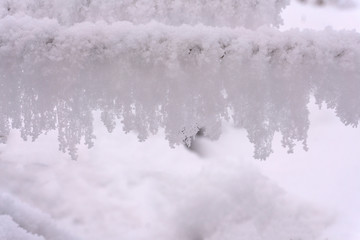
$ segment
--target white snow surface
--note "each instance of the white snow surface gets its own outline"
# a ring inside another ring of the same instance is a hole
[[[57,135],[54,131],[40,138],[34,143],[21,141],[19,132],[12,132],[7,145],[1,148],[0,175],[0,187],[2,194],[0,200],[0,214],[10,215],[21,228],[30,233],[49,239],[153,239],[236,239],[240,236],[252,240],[283,239],[356,240],[359,234],[360,209],[357,204],[360,199],[357,173],[360,166],[357,159],[359,152],[353,143],[359,140],[360,132],[341,125],[332,112],[317,111],[312,102],[312,127],[309,134],[310,152],[298,152],[292,156],[281,150],[280,144],[275,144],[275,154],[264,162],[255,161],[251,156],[252,146],[248,143],[244,131],[225,127],[223,137],[215,142],[199,138],[199,144],[207,156],[200,157],[184,148],[169,149],[161,133],[140,144],[134,134],[124,135],[120,129],[115,129],[112,134],[106,134],[98,116],[95,125],[95,133],[98,137],[98,143],[90,150],[80,147],[78,161],[71,161],[69,156],[59,153],[54,145]],[[72,238],[58,238],[58,236],[71,236]]]
[[[134,135],[123,136],[120,129],[110,136],[100,137],[99,142],[90,152],[82,148],[78,161],[72,161],[67,157],[56,152],[51,143],[55,140],[56,134],[42,137],[34,144],[21,142],[17,133],[12,134],[7,147],[1,153],[0,190],[11,194],[0,197],[0,213],[13,216],[15,221],[27,231],[42,236],[46,239],[71,239],[58,237],[65,234],[60,229],[80,239],[153,239],[233,239],[239,236],[249,239],[317,239],[333,220],[331,213],[298,200],[287,193],[262,174],[251,161],[238,159],[230,154],[216,157],[200,158],[184,148],[169,149],[162,136],[151,137],[151,141],[140,144]],[[53,222],[61,223],[62,228],[54,227]],[[105,130],[101,127],[96,129],[100,134]],[[51,219],[38,211],[45,212],[50,215]],[[21,199],[14,199],[11,195]],[[160,150],[162,157],[158,156]],[[23,151],[18,151],[19,146]]]
[[[19,227],[17,223],[14,222],[10,216],[6,215],[0,215],[0,239],[5,239],[5,240],[9,239],[14,240],[44,240],[44,238],[36,235],[34,235]]]

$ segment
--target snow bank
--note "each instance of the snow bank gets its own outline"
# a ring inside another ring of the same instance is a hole
[[[188,192],[181,197],[180,206],[176,213],[177,231],[181,239],[233,240],[235,238],[240,236],[246,239],[252,240],[273,239],[283,240],[292,239],[317,239],[325,228],[330,222],[324,213],[304,204],[300,204],[295,200],[289,197],[283,191],[262,175],[250,166],[234,166],[233,171],[226,168],[222,169],[214,168],[205,170],[191,181],[191,186],[187,186]]]
[[[157,21],[166,24],[174,25],[189,24],[196,24],[200,23],[212,26],[242,26],[252,28],[258,27],[262,25],[278,25],[283,22],[280,17],[280,11],[290,2],[287,0],[216,0],[211,1],[193,0],[125,0],[120,1],[112,0],[29,0],[24,1],[10,0],[0,0],[0,18],[10,15],[26,15],[37,18],[48,18],[55,19],[65,25],[71,25],[75,23],[87,21],[95,22],[100,20],[112,23],[119,21],[129,21],[136,24],[145,23],[152,21]]]

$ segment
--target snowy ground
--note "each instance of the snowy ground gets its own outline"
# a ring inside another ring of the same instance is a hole
[[[17,131],[12,132],[6,145],[0,145],[0,240],[54,239],[58,240],[69,239],[93,240],[138,239],[230,240],[237,239],[256,240],[260,239],[273,240],[303,239],[360,240],[360,166],[359,157],[360,129],[345,127],[331,110],[318,110],[311,104],[311,125],[308,138],[309,151],[305,152],[298,147],[291,156],[280,146],[279,135],[274,140],[274,153],[266,162],[252,159],[253,149],[242,130],[236,130],[226,125],[221,139],[215,143],[201,138],[198,143],[203,153],[202,157],[182,147],[170,150],[161,133],[148,139],[145,143],[138,143],[136,136],[130,134],[126,135],[118,128],[111,134],[107,134],[99,120],[95,125],[96,144],[91,150],[81,147],[77,161],[71,160],[69,156],[58,151],[56,134],[51,132],[46,136],[42,136],[34,143],[22,141]],[[359,11],[310,9],[296,4],[285,13],[285,30],[288,26],[321,28],[329,23],[336,28],[359,28]],[[324,18],[328,13],[335,17]]]
[[[23,142],[17,132],[13,132],[6,147],[2,145],[0,167],[0,211],[1,215],[0,234],[11,230],[15,222],[27,231],[39,234],[46,239],[151,239],[232,239],[236,236],[245,236],[249,239],[288,239],[301,236],[305,239],[312,239],[326,227],[328,228],[319,239],[355,240],[360,237],[360,202],[359,160],[360,150],[355,146],[360,140],[360,129],[345,128],[330,111],[313,109],[312,126],[309,133],[309,153],[297,148],[295,154],[287,155],[278,138],[274,140],[274,153],[269,160],[261,162],[252,159],[252,148],[243,131],[225,127],[223,137],[215,143],[204,139],[199,142],[206,156],[200,157],[184,148],[170,149],[160,133],[144,143],[138,143],[135,135],[124,135],[119,129],[112,134],[104,134],[105,130],[99,122],[95,130],[98,137],[95,147],[90,150],[82,148],[78,160],[74,161],[57,151],[55,134],[44,135],[35,143]],[[6,239],[28,239],[7,237]]]

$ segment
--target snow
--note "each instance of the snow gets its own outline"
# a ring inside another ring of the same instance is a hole
[[[0,229],[2,224],[4,228],[4,236],[0,235],[1,239],[43,239],[66,240],[71,240],[76,239],[59,229],[49,216],[35,208],[17,199],[9,194],[2,192],[0,196]],[[3,183],[7,183],[6,179]],[[1,222],[2,221],[5,223],[1,224]]]
[[[229,240],[241,238],[252,240],[292,239],[313,240],[356,240],[360,239],[359,151],[360,133],[357,127],[360,118],[359,33],[354,31],[335,31],[329,28],[322,32],[291,30],[280,32],[268,26],[255,29],[265,22],[269,25],[281,24],[279,13],[286,1],[227,1],[245,4],[242,8],[220,8],[224,15],[209,16],[207,8],[217,6],[222,0],[200,5],[198,1],[139,1],[134,5],[127,1],[52,1],[30,0],[22,1],[0,0],[0,141],[7,144],[0,144],[0,240],[120,239]],[[324,22],[308,23],[312,11],[296,5],[284,15],[301,10],[299,27],[310,26],[323,30]],[[183,143],[205,125],[207,137],[196,139],[193,151],[181,146],[171,150],[167,144]],[[331,25],[343,29],[356,28],[356,10],[347,17],[333,18]],[[182,4],[185,18],[180,18],[169,5]],[[267,162],[254,160],[253,153],[258,158],[267,158]],[[71,156],[58,151],[55,142],[60,142],[60,149]],[[299,150],[298,141],[307,151]],[[248,10],[256,2],[256,9]],[[34,142],[23,142],[30,137]],[[282,30],[291,28],[285,25]]]
[[[360,29],[360,23],[357,19],[359,18],[360,14],[360,1],[354,1],[354,4],[357,4],[357,7],[350,8],[339,10],[338,8],[326,7],[316,7],[310,8],[306,5],[294,2],[282,12],[283,19],[286,19],[286,24],[281,25],[280,29],[285,30],[291,28],[308,29],[323,30],[330,25],[333,29],[340,30],[352,30],[356,29],[359,33]],[[344,2],[342,1],[336,1],[339,2]]]
[[[0,78],[5,90],[1,97],[4,104],[1,109],[3,119],[0,123],[0,135],[7,137],[10,128],[21,129],[23,138],[35,139],[42,133],[55,129],[59,132],[59,148],[77,158],[77,147],[83,137],[90,148],[93,144],[92,111],[102,110],[105,125],[112,131],[115,119],[121,119],[125,132],[135,131],[142,142],[160,129],[165,128],[165,136],[171,146],[181,144],[195,134],[199,128],[206,128],[205,134],[215,140],[221,135],[221,120],[233,119],[235,126],[247,129],[250,141],[255,145],[254,157],[262,160],[272,153],[271,142],[276,131],[283,135],[283,145],[291,152],[297,142],[301,142],[306,150],[306,136],[309,123],[307,105],[310,96],[314,94],[318,103],[326,102],[329,108],[336,109],[338,117],[347,125],[357,126],[359,120],[360,106],[359,92],[360,34],[354,31],[336,31],[329,29],[322,32],[291,30],[284,32],[266,26],[255,31],[242,28],[217,28],[200,25],[194,26],[185,25],[176,27],[154,22],[138,26],[128,22],[117,22],[113,24],[83,22],[66,28],[54,20],[8,16],[0,20],[0,30],[3,34],[0,49],[1,73]]]
[[[6,215],[0,215],[0,239],[22,240],[44,240],[44,238],[32,234],[27,232],[23,229],[18,226],[12,219],[10,216]]]
[[[280,14],[281,10],[288,4],[289,0],[269,0],[265,1],[251,0],[242,1],[234,0],[214,0],[210,1],[194,0],[155,0],[151,1],[141,0],[121,0],[123,1],[109,0],[105,1],[101,0],[30,0],[23,1],[10,0],[0,0],[0,18],[7,16],[25,15],[40,19],[45,18],[56,19],[61,25],[71,25],[81,22],[91,22],[104,21],[108,23],[112,23],[120,21],[128,21],[137,24],[147,23],[150,21],[157,21],[165,24],[176,25],[188,24],[193,25],[200,23],[211,26],[242,26],[250,28],[255,28],[264,25],[279,25],[282,21]]]
[[[52,216],[54,221],[60,222],[80,239],[116,239],[120,236],[124,239],[231,239],[235,236],[246,236],[250,239],[273,239],[286,240],[292,238],[315,239],[332,220],[331,215],[308,204],[296,200],[259,172],[252,161],[238,159],[233,156],[213,157],[203,159],[198,157],[184,148],[169,149],[162,136],[155,136],[145,143],[138,143],[134,135],[123,135],[120,128],[110,135],[101,135],[105,129],[99,126],[96,134],[100,133],[97,146],[90,150],[82,149],[78,160],[74,162],[52,149],[56,134],[52,133],[48,136],[43,136],[35,143],[22,142],[18,133],[14,133],[2,155],[0,188],[22,199]],[[0,207],[0,211],[12,212],[8,206]],[[54,235],[49,235],[45,239],[53,239]],[[38,224],[48,229],[49,225]],[[163,156],[159,158],[159,150]]]
[[[57,134],[53,131],[41,136],[35,143],[22,141],[18,131],[11,132],[7,146],[2,147],[0,174],[0,191],[10,193],[1,198],[0,213],[11,214],[16,210],[18,214],[34,220],[28,221],[47,229],[55,223],[66,233],[70,233],[78,239],[116,239],[120,236],[124,239],[220,239],[232,239],[236,236],[246,236],[250,239],[286,239],[298,237],[309,239],[356,240],[359,234],[360,210],[357,203],[360,199],[358,192],[359,149],[353,146],[359,140],[360,130],[343,126],[331,111],[318,110],[312,100],[311,107],[311,125],[308,138],[310,149],[306,153],[297,148],[294,155],[288,155],[282,148],[277,135],[274,141],[274,154],[266,161],[254,161],[251,155],[253,148],[246,138],[245,130],[235,130],[225,124],[222,137],[216,143],[204,138],[199,143],[208,155],[203,159],[184,148],[169,149],[162,133],[151,137],[147,142],[139,143],[134,134],[124,135],[121,129],[116,128],[113,133],[105,133],[105,128],[100,121],[99,113],[95,114],[94,134],[98,136],[96,145],[90,150],[83,146],[79,150],[78,161],[71,161],[69,156],[58,151],[55,145]],[[32,231],[21,225],[27,231],[44,236],[40,231]],[[15,201],[14,207],[9,207],[9,202]],[[15,196],[27,205],[14,200]],[[54,235],[48,235],[46,239],[53,239]],[[51,215],[50,220],[45,215]]]

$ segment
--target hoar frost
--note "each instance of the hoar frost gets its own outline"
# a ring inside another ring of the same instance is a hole
[[[128,21],[137,24],[155,21],[171,25],[175,25],[188,24],[192,25],[201,23],[205,25],[218,26],[235,26],[256,27],[263,25],[279,25],[282,21],[279,15],[280,11],[288,4],[289,0],[268,0],[264,1],[252,0],[214,0],[210,1],[196,0],[123,0],[119,1],[115,0],[110,0],[106,1],[100,0],[29,0],[25,1],[11,0],[0,0],[0,16],[3,17],[10,15],[24,14],[38,19],[47,18],[56,19],[60,24],[69,25],[81,22],[90,21],[90,22],[103,21],[110,23],[121,21]]]
[[[357,32],[345,31],[337,32],[330,29],[322,32],[296,30],[281,32],[274,28],[263,26],[254,31],[248,28],[266,24],[278,25],[280,10],[288,1],[214,1],[202,4],[198,1],[68,1],[0,1],[0,82],[2,90],[0,112],[0,141],[5,142],[11,128],[20,129],[23,138],[35,139],[41,134],[57,128],[59,134],[60,150],[69,152],[76,159],[76,147],[83,137],[90,148],[93,144],[93,111],[100,110],[102,120],[110,132],[115,128],[117,118],[121,120],[125,132],[134,131],[142,141],[164,127],[166,137],[172,146],[190,140],[200,128],[205,129],[205,135],[216,140],[221,132],[221,121],[232,120],[235,126],[246,129],[249,139],[255,146],[254,158],[265,159],[272,151],[271,143],[275,133],[279,131],[283,135],[282,144],[292,152],[296,142],[302,142],[305,149],[309,125],[307,103],[313,94],[320,106],[324,101],[328,107],[335,109],[339,118],[347,125],[357,126],[360,115],[360,82],[359,77],[360,36]]]

